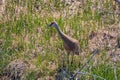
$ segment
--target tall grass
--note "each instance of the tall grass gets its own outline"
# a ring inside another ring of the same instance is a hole
[[[35,68],[31,70],[30,68],[28,72],[27,71],[26,80],[33,80],[38,78],[42,79],[46,79],[46,77],[51,76],[53,80],[55,75],[62,66],[64,60],[66,64],[66,56],[62,42],[60,38],[55,29],[52,29],[47,27],[50,22],[55,21],[58,23],[62,31],[68,35],[75,38],[79,40],[80,44],[81,50],[84,54],[77,56],[75,56],[75,62],[72,67],[70,66],[69,65],[70,71],[70,72],[74,72],[75,71],[81,66],[82,66],[90,55],[90,51],[88,45],[89,41],[88,36],[89,35],[91,31],[96,31],[111,25],[119,24],[120,19],[120,15],[116,15],[115,16],[113,7],[117,8],[118,10],[118,5],[113,1],[108,0],[102,1],[100,0],[99,2],[94,0],[83,1],[80,1],[80,3],[77,9],[74,10],[78,12],[69,13],[70,9],[68,8],[75,2],[70,2],[70,4],[64,0],[32,0],[23,0],[19,1],[11,0],[6,0],[5,5],[5,10],[3,15],[2,13],[2,17],[0,20],[0,76],[2,77],[4,70],[11,61],[18,59],[26,60],[30,64],[35,66]],[[82,70],[91,73],[89,74],[94,74],[102,77],[107,80],[114,80],[114,72],[113,65],[109,59],[107,60],[106,52],[103,51],[98,55],[97,56],[99,59],[93,59],[87,66],[88,67]],[[89,80],[93,79],[102,80],[89,75],[79,75],[81,76],[77,75],[83,80],[87,79]],[[118,66],[117,68],[117,77],[119,80],[120,76],[120,70]],[[97,60],[98,64],[97,62],[94,66],[94,60]],[[116,64],[119,66],[120,61]],[[109,12],[113,12],[113,14],[109,14]],[[98,8],[99,6],[101,9],[100,11]],[[104,10],[108,10],[105,13]]]

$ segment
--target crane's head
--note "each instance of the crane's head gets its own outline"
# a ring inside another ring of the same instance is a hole
[[[52,23],[48,26],[51,27],[58,27],[58,24],[55,22],[50,22]]]

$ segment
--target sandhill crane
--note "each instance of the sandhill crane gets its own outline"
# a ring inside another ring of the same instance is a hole
[[[72,62],[70,63],[73,63],[73,58],[74,54],[79,55],[80,49],[79,43],[78,40],[75,39],[70,37],[62,32],[57,23],[56,22],[52,22],[49,26],[51,27],[55,27],[61,38],[63,42],[65,50],[67,51],[68,55],[68,63],[69,61],[69,55],[72,51],[73,56],[72,54]]]

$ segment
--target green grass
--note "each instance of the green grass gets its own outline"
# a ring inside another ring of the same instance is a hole
[[[85,5],[79,8],[76,14],[68,15],[71,14],[67,12],[65,17],[62,16],[65,15],[64,10],[68,11],[68,7],[72,5],[71,4],[67,5],[64,1],[56,0],[49,0],[45,2],[41,0],[37,0],[37,1],[33,0],[27,1],[29,0],[22,0],[18,2],[14,1],[15,0],[10,0],[10,2],[7,0],[5,5],[6,7],[5,12],[3,16],[4,17],[0,19],[0,75],[1,77],[4,71],[4,70],[11,61],[18,59],[26,60],[29,63],[35,66],[34,70],[29,70],[25,76],[27,80],[32,80],[36,79],[37,74],[38,75],[42,78],[46,79],[46,77],[51,76],[54,80],[54,76],[57,72],[62,66],[63,62],[65,56],[65,53],[64,48],[62,42],[55,29],[52,29],[46,26],[50,23],[50,22],[55,21],[58,23],[62,31],[68,35],[69,35],[79,40],[81,49],[84,53],[85,52],[84,56],[76,56],[75,59],[76,60],[73,66],[69,66],[71,72],[75,71],[86,62],[90,55],[90,51],[88,47],[88,36],[90,32],[95,30],[96,31],[111,25],[119,24],[120,18],[119,16],[112,14],[104,13],[100,13],[96,8],[95,10],[91,9],[91,7],[94,3],[94,7],[97,8],[98,2],[97,1],[93,2],[92,1],[94,0],[90,0],[86,2],[85,1]],[[89,65],[88,69],[83,69],[84,72],[84,70],[90,73],[95,75],[100,76],[107,80],[114,80],[113,64],[110,64],[111,60],[107,60],[106,52],[102,51],[100,54],[99,60],[97,59],[99,63],[93,66],[94,62],[93,59]],[[101,9],[108,9],[108,11],[114,11],[113,7],[111,6],[117,7],[117,5],[114,5],[114,2],[109,0],[105,0],[107,1],[103,1],[101,5]],[[85,75],[80,78],[83,80],[87,79],[89,80],[94,79],[94,77],[89,75]],[[118,66],[117,68],[117,74],[118,80],[120,77],[120,70]],[[16,7],[15,9],[16,6],[20,8],[17,8],[22,10],[17,12],[15,14]],[[55,11],[56,12],[60,13],[55,15],[61,15],[58,17],[54,17],[54,16]],[[101,80],[102,79],[96,78],[97,80]],[[37,7],[38,5],[39,9],[37,11]],[[119,65],[119,62],[116,64]],[[99,61],[102,60],[101,62]]]

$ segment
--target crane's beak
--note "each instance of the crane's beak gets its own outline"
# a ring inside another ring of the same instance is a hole
[[[48,27],[50,27],[50,23],[49,25],[47,20],[45,20],[47,28]]]
[[[49,24],[46,24],[46,27],[50,27]]]
[[[50,26],[52,25],[47,23],[46,26],[48,27],[52,27]]]
[[[49,24],[49,27],[53,26],[51,25],[53,24]]]

